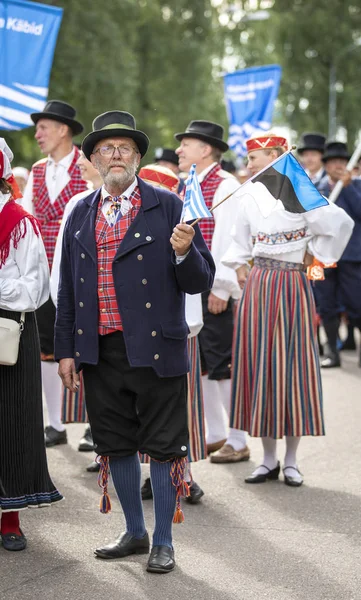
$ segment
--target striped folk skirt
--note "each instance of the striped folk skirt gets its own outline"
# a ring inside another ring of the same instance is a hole
[[[188,419],[189,439],[188,462],[196,462],[207,458],[207,452],[205,436],[205,428],[201,374],[201,365],[198,335],[188,339],[188,350],[190,362],[190,371],[188,374],[188,390],[187,403]],[[144,455],[140,458],[142,463],[150,463],[149,456]]]
[[[236,318],[233,347],[233,370],[230,427],[247,431],[251,436],[278,438],[286,436],[324,435],[321,377],[316,332],[316,315],[312,289],[301,265],[269,259],[257,258],[246,283]]]
[[[61,419],[64,424],[71,423],[88,423],[88,417],[86,412],[85,397],[85,392],[82,372],[79,373],[80,383],[78,390],[75,392],[69,390],[63,386],[62,389],[62,406]]]
[[[40,348],[35,313],[27,313],[23,332],[21,336],[18,361],[14,366],[0,365],[0,507],[1,511],[15,511],[29,507],[42,507],[63,499],[51,480],[48,470],[44,438],[40,352]],[[20,313],[7,311],[0,309],[0,316],[20,321]]]

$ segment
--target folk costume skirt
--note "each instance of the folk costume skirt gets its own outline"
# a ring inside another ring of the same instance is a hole
[[[278,438],[286,436],[324,435],[321,379],[316,331],[316,315],[313,294],[302,265],[270,259],[256,258],[246,283],[236,318],[233,348],[233,370],[230,427],[247,431],[251,436]]]
[[[188,374],[188,386],[187,403],[188,425],[189,435],[188,458],[188,462],[196,462],[207,458],[207,452],[205,436],[205,426],[201,374],[201,364],[198,335],[188,339],[188,349],[190,365],[190,370]],[[141,455],[141,463],[149,463],[150,459],[148,455]]]
[[[20,342],[18,362],[13,366],[0,366],[0,479],[2,486],[0,494],[0,510],[5,511],[15,511],[29,507],[43,507],[62,499],[61,495],[55,487],[49,475],[44,440],[40,354],[39,337],[34,313],[27,313],[24,328]],[[0,316],[20,321],[20,313],[0,310]]]

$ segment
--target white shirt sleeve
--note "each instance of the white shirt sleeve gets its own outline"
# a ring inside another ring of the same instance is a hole
[[[12,246],[10,250],[12,256],[15,262],[18,276],[16,278],[14,266],[10,267],[11,271],[8,278],[6,275],[7,267],[6,263],[0,271],[0,308],[13,311],[26,312],[31,312],[37,309],[49,299],[49,270],[48,263],[44,246],[41,236],[36,235],[31,224],[27,220],[26,227],[27,229],[25,237],[21,238],[16,249]]]
[[[212,293],[223,300],[228,301],[230,297],[236,298],[240,298],[240,289],[237,280],[235,271],[221,261],[229,245],[231,230],[238,213],[240,204],[240,198],[235,194],[214,210],[215,226],[212,242],[211,252],[216,266],[216,270]],[[240,184],[234,177],[226,177],[219,186],[214,197],[213,206],[232,192],[239,188]]]
[[[28,213],[33,214],[34,214],[33,197],[33,173],[31,170],[25,189],[23,193],[23,198],[19,199],[18,202]]]
[[[354,226],[354,222],[343,209],[334,204],[330,203],[329,205],[304,213],[304,216],[310,231],[313,236],[308,245],[309,252],[319,260],[325,264],[336,262],[340,259],[350,239]]]
[[[250,224],[245,210],[247,201],[254,201],[249,195],[244,195],[239,198],[239,206],[237,218],[232,227],[230,233],[231,243],[228,236],[228,247],[222,258],[222,264],[234,270],[234,271],[242,265],[246,264],[252,259],[252,241]]]

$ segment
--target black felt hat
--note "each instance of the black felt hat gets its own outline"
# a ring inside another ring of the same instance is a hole
[[[311,150],[316,150],[322,153],[324,152],[326,138],[323,134],[317,133],[305,133],[302,134],[300,143],[297,149],[298,154],[302,154],[304,151]]]
[[[177,166],[178,166],[179,160],[178,156],[174,150],[173,149],[165,148],[157,148],[155,151],[155,162],[163,161],[172,163],[173,164]]]
[[[149,139],[145,133],[136,129],[136,124],[135,119],[129,112],[115,110],[103,113],[95,118],[92,125],[93,131],[86,136],[82,143],[82,149],[85,156],[89,161],[95,145],[100,140],[113,137],[121,137],[133,139],[137,145],[142,158],[146,153],[149,145]]]
[[[184,138],[194,138],[199,139],[224,152],[226,152],[229,148],[228,144],[223,141],[224,130],[222,126],[212,122],[201,120],[195,120],[190,122],[184,133],[178,133],[174,136],[179,142]]]
[[[48,119],[57,121],[68,125],[71,129],[74,136],[80,134],[84,129],[82,124],[75,120],[76,110],[69,104],[59,100],[52,100],[47,102],[42,112],[36,113],[32,113],[30,116],[35,125],[40,119]]]
[[[335,141],[334,142],[330,142],[326,144],[324,154],[322,158],[323,162],[326,162],[331,159],[336,158],[341,158],[349,160],[351,156],[348,151],[346,143]]]

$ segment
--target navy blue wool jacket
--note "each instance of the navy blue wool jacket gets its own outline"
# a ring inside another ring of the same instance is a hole
[[[347,214],[354,220],[355,224],[351,237],[340,260],[355,262],[361,262],[361,180],[355,178],[347,187],[343,188],[335,204],[344,209]],[[330,187],[327,174],[319,183],[317,187],[321,194],[327,197],[331,194]]]
[[[211,289],[216,267],[197,225],[190,252],[180,264],[176,264],[175,256],[169,240],[176,224],[180,222],[182,203],[176,195],[164,190],[154,188],[138,178],[142,206],[118,248],[112,264],[113,277],[119,311],[121,316],[127,353],[130,364],[135,367],[152,367],[160,377],[177,376],[188,372],[187,334],[188,328],[185,318],[185,293],[192,294],[200,293]],[[99,359],[98,334],[98,294],[97,253],[95,237],[95,223],[100,194],[98,190],[78,202],[68,219],[64,232],[55,331],[55,359],[74,358],[78,371],[85,364],[97,364]]]

